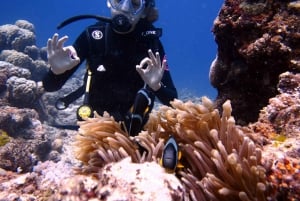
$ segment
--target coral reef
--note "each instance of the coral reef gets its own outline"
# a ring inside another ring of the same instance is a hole
[[[28,80],[24,78],[21,78],[13,76],[14,77],[10,77],[7,81],[8,90],[9,94],[9,100],[13,105],[21,107],[29,107],[39,99],[42,94],[43,91],[41,86],[39,87],[37,83],[31,80]]]
[[[40,81],[47,71],[48,68],[46,63],[45,62],[45,61],[39,59],[35,60],[34,60],[28,55],[22,52],[19,52],[15,50],[3,50],[0,55],[0,60],[8,62],[16,66],[20,66],[27,69],[31,72],[31,76],[30,79],[32,79],[36,81]]]
[[[6,106],[0,108],[0,121],[1,129],[7,133],[10,139],[9,142],[5,143],[0,149],[0,167],[5,169],[13,171],[26,172],[31,171],[36,162],[40,160],[45,160],[45,159],[51,148],[50,145],[50,139],[45,139],[45,138],[41,123],[38,121],[38,117],[37,113],[33,110],[27,109],[20,109]]]
[[[44,93],[40,82],[43,76],[48,70],[48,66],[45,60],[42,60],[42,55],[44,55],[45,50],[40,50],[35,45],[35,39],[34,26],[30,22],[23,20],[17,20],[14,26],[10,24],[1,26],[0,27],[0,81],[0,86],[1,98],[0,105],[6,106],[6,105],[23,108],[28,108],[35,109],[39,114],[41,120],[46,120],[46,111],[41,98]]]
[[[0,51],[7,49],[14,49],[21,52],[28,46],[34,45],[36,41],[36,37],[34,31],[34,25],[31,23],[25,20],[19,20],[13,25],[9,24],[0,26]]]
[[[255,122],[258,118],[259,112],[268,102],[269,98],[274,97],[277,93],[276,86],[279,80],[278,76],[282,73],[288,71],[295,72],[299,72],[300,68],[300,51],[299,47],[300,17],[298,8],[299,2],[282,1],[278,0],[266,1],[230,0],[225,0],[217,18],[214,22],[213,32],[215,36],[215,40],[218,45],[218,51],[217,56],[211,66],[210,73],[210,79],[211,83],[218,91],[218,95],[216,99],[216,106],[220,109],[225,100],[230,99],[233,107],[233,115],[239,124],[247,125],[250,122]]]
[[[81,200],[95,199],[96,200],[116,200],[123,199],[129,201],[163,200],[170,201],[180,201],[184,199],[184,194],[182,185],[178,179],[172,174],[166,174],[162,168],[156,162],[146,162],[142,164],[131,163],[130,158],[126,158],[117,163],[112,163],[105,166],[103,168],[96,176],[96,178],[84,177],[78,175],[73,178],[68,179],[61,183],[58,193],[50,198],[50,200],[75,200],[74,198]],[[124,177],[125,173],[127,177]],[[82,185],[78,185],[79,182]]]
[[[185,167],[178,172],[192,200],[265,200],[265,192],[267,188],[265,174],[265,170],[261,163],[261,151],[245,133],[235,125],[235,121],[231,115],[231,107],[229,102],[226,102],[223,107],[223,114],[221,118],[219,112],[213,108],[213,102],[204,97],[201,104],[194,104],[190,101],[185,103],[176,100],[171,103],[173,107],[162,106],[156,113],[152,113],[146,126],[146,131],[141,133],[133,139],[129,139],[127,134],[122,130],[120,124],[107,114],[80,123],[79,134],[75,143],[76,148],[75,154],[84,164],[81,171],[84,173],[98,172],[105,164],[118,161],[126,157],[130,156],[132,161],[136,163],[152,160],[158,161],[162,151],[163,143],[170,135],[173,135],[179,144],[180,149],[183,155],[182,163]],[[136,142],[147,150],[146,155],[141,156]]]
[[[76,106],[80,101],[74,103],[65,111],[57,111],[53,106],[58,98],[72,91],[82,84],[77,77],[81,71],[58,93],[44,93],[39,82],[48,68],[45,48],[38,49],[35,45],[34,25],[24,20],[19,20],[13,25],[0,25],[0,105],[0,196],[0,200],[147,200],[199,200],[264,200],[291,201],[300,200],[300,173],[299,88],[300,84],[299,17],[299,1],[271,1],[225,0],[213,28],[218,46],[218,53],[210,68],[210,81],[218,90],[218,96],[215,102],[206,98],[192,97],[185,93],[182,97],[184,101],[176,100],[172,103],[172,107],[162,106],[155,108],[144,131],[133,138],[121,129],[121,124],[107,114],[79,122],[79,132],[54,128],[46,124],[44,115],[49,114],[48,124],[60,122],[74,124]],[[166,141],[170,135],[174,136],[182,154],[180,162],[184,166],[176,169],[175,174],[169,174],[158,164]]]
[[[269,104],[261,110],[258,121],[250,125],[251,129],[258,133],[266,138],[263,155],[265,159],[269,159],[265,163],[268,168],[267,178],[273,186],[274,196],[278,200],[300,200],[300,151],[299,153],[300,147],[299,113],[300,93],[300,74],[296,74],[287,72],[280,75],[280,80],[278,84],[278,88],[279,94],[269,100]]]
[[[62,90],[54,93],[46,93],[44,92],[40,82],[47,71],[49,67],[47,63],[47,56],[45,47],[39,48],[35,45],[35,38],[34,25],[25,20],[17,20],[14,25],[10,24],[0,26],[0,89],[1,95],[0,102],[0,106],[6,106],[7,105],[15,107],[35,109],[39,114],[40,120],[43,121],[47,120],[51,124],[76,124],[76,109],[80,103],[81,99],[74,103],[66,111],[58,111],[54,106],[57,99],[73,91],[81,85],[81,76],[80,79],[75,78],[70,80]],[[80,71],[78,74],[82,75]]]

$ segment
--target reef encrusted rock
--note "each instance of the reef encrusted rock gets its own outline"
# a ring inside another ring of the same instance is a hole
[[[0,26],[0,52],[5,49],[14,49],[21,52],[27,47],[25,46],[30,46],[35,45],[36,41],[36,37],[34,31],[34,25],[27,21],[23,20],[18,20],[15,25],[13,25],[9,24]]]
[[[59,187],[59,192],[50,198],[51,201],[60,200],[73,200],[77,198],[81,200],[93,199],[98,200],[113,200],[140,201],[152,200],[177,201],[183,201],[185,194],[182,185],[178,178],[172,174],[166,174],[163,168],[155,162],[148,162],[141,164],[131,163],[130,158],[126,158],[118,162],[107,164],[94,178],[88,177],[83,177],[79,175],[64,180]],[[81,186],[81,188],[77,187]]]
[[[231,0],[225,0],[217,18],[214,22],[213,32],[215,36],[215,40],[218,46],[218,51],[216,59],[212,63],[210,71],[210,82],[217,89],[218,93],[216,100],[216,105],[220,110],[223,103],[230,98],[233,109],[233,115],[239,124],[246,124],[257,120],[259,112],[268,102],[269,98],[273,97],[278,93],[277,88],[277,84],[279,80],[279,75],[287,71],[296,72],[300,72],[300,28],[299,1],[283,1],[279,0],[265,1]]]
[[[261,136],[265,137],[267,139],[264,147],[264,158],[266,159],[265,164],[269,169],[267,177],[269,181],[273,186],[274,199],[279,200],[300,200],[300,151],[300,73],[296,74],[289,72],[287,72],[280,75],[280,80],[278,86],[279,94],[269,100],[269,104],[261,110],[258,121],[250,125],[251,128]]]
[[[36,81],[41,81],[43,77],[47,71],[48,67],[45,61],[41,60],[34,60],[29,56],[26,54],[22,52],[19,52],[15,50],[3,50],[0,54],[0,59],[1,61],[5,61],[14,65],[14,66],[21,67],[27,69],[31,72],[31,76],[30,78]]]
[[[11,76],[7,81],[9,97],[9,101],[10,101],[12,105],[20,107],[30,107],[34,103],[38,101],[38,100],[41,96],[43,92],[43,91],[42,87],[37,84],[39,83],[33,82],[35,81],[24,79],[26,78],[20,78],[15,76]]]
[[[42,124],[38,119],[38,115],[35,110],[29,109],[20,109],[13,107],[5,106],[0,108],[0,128],[4,130],[10,137],[10,141],[0,148],[0,168],[13,171],[26,172],[31,171],[34,165],[36,165],[37,161],[46,159],[49,152],[50,152],[51,146],[49,138],[45,137],[45,132],[42,128]]]

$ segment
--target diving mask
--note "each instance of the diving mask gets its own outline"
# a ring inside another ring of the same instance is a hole
[[[144,8],[145,10],[145,5],[146,1],[144,0],[108,0],[108,5],[111,9],[112,15],[112,25],[114,30],[119,33],[128,33],[133,30],[133,29],[135,25],[139,20],[143,14]]]
[[[142,12],[145,7],[145,0],[110,0],[108,1],[111,7],[112,8],[117,11],[123,12],[133,16],[138,15]]]

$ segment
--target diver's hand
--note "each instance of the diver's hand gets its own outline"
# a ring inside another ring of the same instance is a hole
[[[161,64],[161,61],[160,56],[158,52],[157,51],[155,56],[151,50],[148,50],[149,57],[144,58],[140,63],[140,64],[136,66],[136,70],[137,70],[141,77],[148,86],[155,91],[157,91],[161,86],[161,80],[163,76],[165,68],[166,68],[166,60],[163,60]]]
[[[47,46],[47,53],[48,61],[51,67],[52,72],[55,74],[61,74],[68,70],[72,69],[75,66],[80,62],[80,58],[77,55],[77,53],[73,46],[71,46],[63,47],[63,46],[65,42],[68,38],[68,36],[65,36],[59,39],[58,40],[58,35],[56,32],[51,39],[48,39]]]

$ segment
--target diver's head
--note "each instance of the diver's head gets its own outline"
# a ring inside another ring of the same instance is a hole
[[[152,11],[154,8],[155,4],[154,0],[107,0],[107,4],[111,11],[113,28],[116,32],[121,33],[128,33],[134,30],[135,26],[141,18],[145,18],[150,15],[154,16]],[[149,20],[151,21],[155,21],[156,19],[154,20]]]

